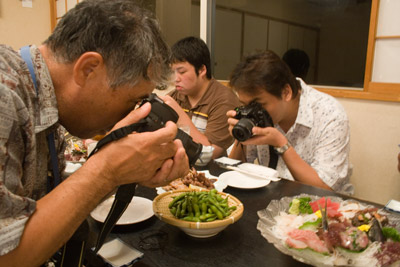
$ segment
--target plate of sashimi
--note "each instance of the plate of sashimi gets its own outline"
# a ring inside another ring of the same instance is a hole
[[[346,200],[332,196],[324,197],[302,194],[294,197],[284,197],[279,200],[272,200],[266,208],[258,212],[259,220],[257,228],[265,238],[284,254],[290,255],[296,260],[316,266],[400,266],[400,215],[362,202],[350,199]]]

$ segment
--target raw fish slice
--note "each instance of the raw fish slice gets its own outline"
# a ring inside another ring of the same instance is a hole
[[[306,243],[303,242],[289,237],[289,238],[286,239],[286,244],[290,247],[298,249],[304,249],[308,247]]]
[[[310,248],[318,252],[323,253],[327,253],[329,252],[323,241],[321,241],[314,231],[307,230],[295,229],[289,232],[288,231],[288,236],[293,239],[296,240],[303,242]]]
[[[339,217],[343,215],[337,210],[340,208],[340,203],[334,202],[332,202],[330,198],[327,198],[327,216],[331,218],[335,217]],[[312,207],[313,212],[315,212],[319,210],[319,206],[324,207],[325,207],[325,197],[323,197],[319,199],[310,203],[311,209]]]

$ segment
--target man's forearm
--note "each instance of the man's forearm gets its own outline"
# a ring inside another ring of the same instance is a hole
[[[101,200],[113,188],[102,183],[106,179],[97,179],[99,175],[82,167],[75,173],[49,193],[37,202],[36,210],[31,216],[26,225],[18,247],[9,253],[0,257],[0,266],[38,266],[53,255],[63,244],[65,244],[82,222]]]

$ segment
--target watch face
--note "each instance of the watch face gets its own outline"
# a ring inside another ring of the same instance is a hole
[[[278,155],[281,155],[289,149],[291,145],[289,144],[291,143],[287,143],[287,144],[281,147],[276,147],[274,148]]]

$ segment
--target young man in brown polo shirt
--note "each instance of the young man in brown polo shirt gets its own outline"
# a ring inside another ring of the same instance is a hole
[[[172,47],[173,61],[172,68],[175,74],[175,90],[170,93],[169,96],[164,97],[164,101],[172,107],[179,115],[178,125],[186,125],[190,127],[190,134],[193,140],[206,146],[214,146],[213,158],[217,158],[226,154],[226,150],[233,142],[233,138],[229,133],[226,112],[240,105],[240,103],[235,93],[229,88],[220,83],[211,76],[210,55],[207,45],[201,39],[194,37],[187,37],[175,43]]]

